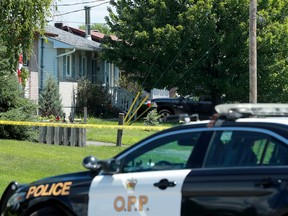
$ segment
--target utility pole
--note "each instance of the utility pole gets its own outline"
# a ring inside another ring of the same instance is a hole
[[[249,70],[249,103],[257,103],[257,40],[257,36],[256,32],[257,26],[257,0],[250,0],[249,19]]]

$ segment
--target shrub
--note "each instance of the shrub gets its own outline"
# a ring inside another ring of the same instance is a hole
[[[83,78],[78,81],[77,95],[76,106],[76,115],[80,116],[84,113],[83,112],[84,107],[87,107],[87,112],[89,116],[105,118],[105,117],[109,117],[114,116],[113,107],[112,109],[111,102],[111,97],[109,93],[107,88],[99,84],[95,84],[91,83],[91,81],[85,78]]]
[[[159,123],[159,118],[162,116],[158,115],[158,114],[156,109],[155,109],[151,111],[150,111],[144,119],[144,124],[146,125],[155,126],[153,125],[158,125]]]
[[[4,79],[0,80],[0,120],[21,121],[33,121],[37,119],[36,112],[37,110],[36,105],[31,102],[27,99],[22,97],[22,93],[21,86],[18,84],[16,75],[10,75]],[[11,139],[24,140],[35,141],[37,137],[37,129],[27,126],[4,125],[0,125],[0,139]]]

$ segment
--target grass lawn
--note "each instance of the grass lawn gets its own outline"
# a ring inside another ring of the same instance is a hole
[[[88,128],[87,131],[87,140],[94,141],[108,142],[112,143],[116,143],[117,137],[117,129],[100,129]],[[122,143],[124,145],[130,145],[134,144],[140,140],[144,138],[157,132],[158,131],[148,131],[138,130],[134,130],[126,129],[128,130],[123,130]]]
[[[94,141],[100,141],[105,142],[116,143],[117,137],[117,129],[102,129],[88,128],[87,131],[87,140]],[[146,137],[153,134],[157,132],[156,130],[143,130],[129,129],[125,129],[127,130],[123,130],[122,143],[125,145],[132,145]],[[117,120],[111,120],[89,119],[87,124],[97,124],[114,125],[118,125],[118,124]],[[138,122],[130,126],[144,126],[144,122]],[[170,127],[174,125],[172,124],[162,124],[158,126]],[[152,127],[157,128],[157,125]],[[149,128],[148,125],[147,128]]]
[[[0,182],[0,194],[2,194],[9,182],[15,180],[20,183],[28,183],[41,178],[71,172],[82,171],[86,169],[82,165],[82,161],[85,156],[92,155],[96,156],[99,159],[106,159],[112,157],[121,151],[126,147],[102,146],[73,147],[63,146],[58,146],[28,142],[9,140],[0,140],[0,171],[1,175]]]
[[[59,146],[12,140],[0,140],[0,171],[1,175],[0,182],[0,194],[2,194],[7,185],[14,180],[20,183],[28,183],[38,179],[61,174],[72,172],[82,171],[86,169],[82,165],[82,161],[85,156],[92,155],[96,156],[99,159],[107,159],[115,155],[123,150],[127,147],[158,131],[124,129],[123,132],[123,147],[109,146],[93,146],[81,147]],[[116,143],[117,135],[117,129],[99,129],[87,128],[87,140]],[[118,124],[117,120],[112,121],[96,119],[89,119],[87,124],[95,124],[116,125]],[[136,123],[135,126],[144,126],[143,123]],[[160,125],[169,127],[173,125]]]

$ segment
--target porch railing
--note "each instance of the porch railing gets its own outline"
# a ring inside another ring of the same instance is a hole
[[[116,107],[126,114],[130,108],[136,96],[136,95],[133,94],[122,88],[118,87],[112,87],[108,89],[112,97],[112,104],[115,108]],[[128,115],[132,115],[140,104],[140,100],[138,99],[133,107],[132,112]],[[134,118],[137,118],[137,114],[136,115],[135,113]]]

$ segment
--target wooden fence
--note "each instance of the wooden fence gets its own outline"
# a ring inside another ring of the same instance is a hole
[[[39,127],[39,143],[53,144],[56,145],[74,146],[85,147],[86,145],[86,129],[82,128],[78,128],[60,127],[55,127],[45,126],[43,127]]]

